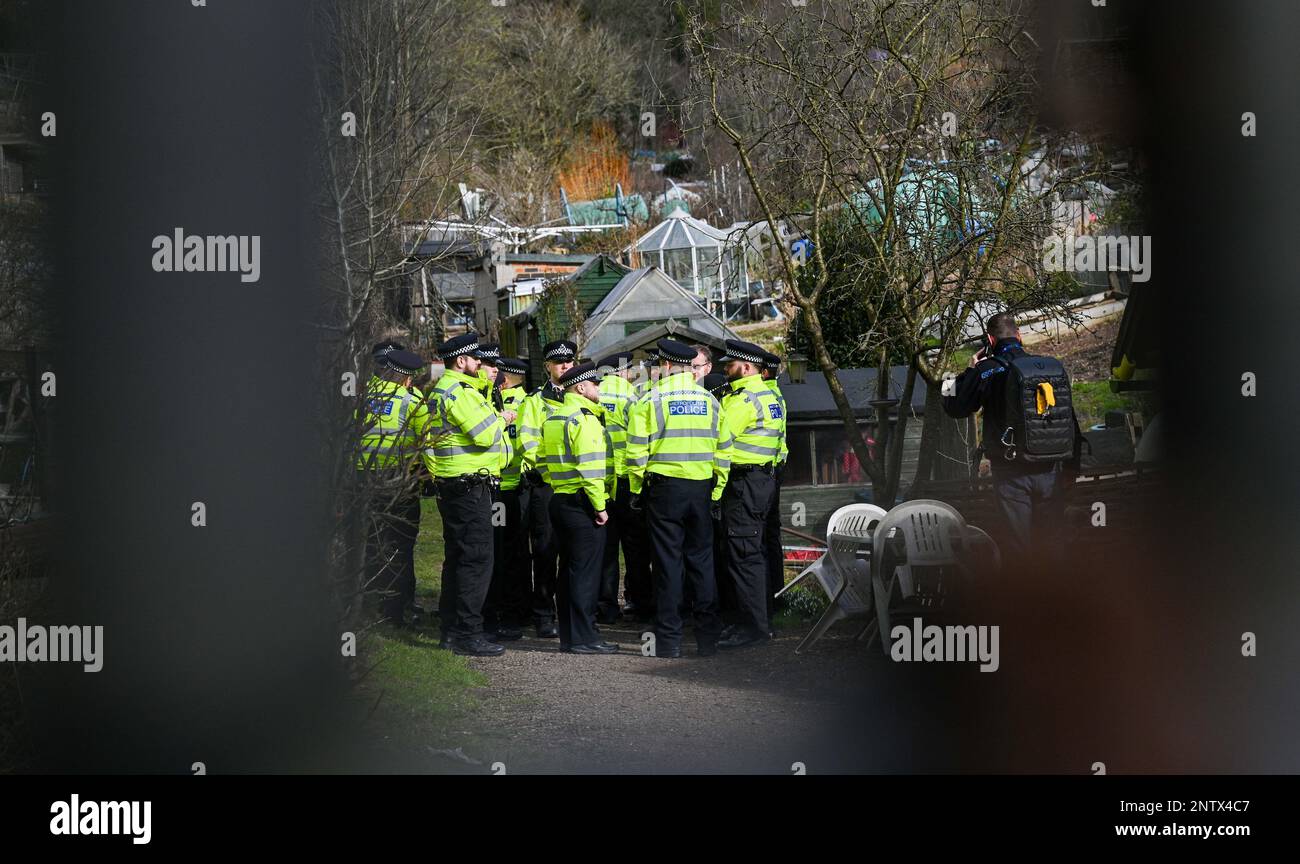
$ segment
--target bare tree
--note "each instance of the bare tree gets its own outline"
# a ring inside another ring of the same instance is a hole
[[[1061,307],[1041,272],[1039,251],[1050,226],[1044,188],[1032,189],[1023,166],[1041,136],[1034,109],[1036,46],[1026,30],[1029,5],[1019,0],[812,0],[809,4],[729,2],[691,5],[684,38],[693,60],[692,115],[731,142],[755,202],[754,217],[773,226],[789,226],[812,243],[803,258],[782,254],[779,264],[788,296],[797,308],[813,359],[824,374],[854,449],[881,501],[892,501],[898,489],[908,409],[918,376],[934,402],[948,361],[963,339],[971,316],[990,304],[1017,309]],[[879,393],[883,398],[890,364],[899,361],[908,367],[896,429],[873,461],[840,381],[822,320],[830,289],[854,299],[865,325],[854,348],[879,368]]]
[[[361,4],[344,0],[318,7],[317,109],[322,125],[322,214],[327,239],[323,251],[326,307],[323,311],[329,353],[323,360],[338,385],[324,393],[321,415],[327,425],[334,523],[330,578],[342,616],[354,628],[359,618],[368,516],[376,504],[409,492],[420,476],[419,457],[412,452],[406,472],[357,472],[358,443],[362,430],[370,347],[377,339],[407,331],[409,310],[402,303],[404,289],[415,268],[402,229],[404,223],[452,215],[458,199],[454,180],[468,168],[467,150],[476,119],[452,96],[455,74],[443,46],[454,43],[464,3],[459,0],[375,0]]]

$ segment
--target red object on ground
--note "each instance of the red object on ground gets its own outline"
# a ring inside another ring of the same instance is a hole
[[[799,547],[783,546],[783,560],[787,562],[797,562],[802,563],[815,561],[825,553],[826,549],[819,547]]]

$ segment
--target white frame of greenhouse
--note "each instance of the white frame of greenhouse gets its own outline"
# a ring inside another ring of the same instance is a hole
[[[726,303],[729,297],[734,303],[737,292],[744,298],[743,313],[747,315],[750,290],[744,236],[732,241],[727,233],[679,210],[673,212],[639,239],[630,249],[635,253],[634,267],[656,266],[685,289],[699,297],[719,319],[726,320]]]

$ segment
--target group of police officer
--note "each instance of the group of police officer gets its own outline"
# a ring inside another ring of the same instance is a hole
[[[370,479],[382,477],[400,490],[377,501],[367,546],[367,586],[381,595],[380,614],[400,627],[414,607],[414,544],[418,527],[420,478],[437,496],[446,547],[439,607],[443,646],[465,655],[496,656],[531,623],[540,638],[558,638],[563,652],[612,655],[619,647],[601,638],[600,626],[624,617],[653,621],[656,657],[681,657],[684,613],[691,617],[699,655],[762,643],[771,638],[774,596],[784,582],[780,537],[779,494],[785,451],[785,403],[775,379],[781,359],[752,343],[730,340],[716,362],[707,347],[660,339],[640,369],[629,352],[579,364],[577,344],[563,339],[542,347],[547,382],[529,394],[523,387],[528,366],[468,333],[437,346],[446,370],[424,397],[412,382],[426,364],[418,355],[391,341],[374,347],[375,372],[366,395],[358,468]],[[619,603],[619,546],[626,564],[623,607]]]

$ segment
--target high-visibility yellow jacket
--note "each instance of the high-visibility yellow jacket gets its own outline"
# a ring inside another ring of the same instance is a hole
[[[602,405],[605,411],[605,429],[609,436],[613,452],[614,472],[617,478],[626,476],[626,447],[628,412],[635,397],[631,383],[620,375],[611,374],[603,377],[599,386]]]
[[[519,443],[520,418],[517,416],[514,422],[505,426],[506,436],[511,445],[512,455],[508,464],[502,472],[501,489],[512,490],[519,487],[522,472],[521,463],[523,451]],[[518,414],[522,408],[522,403],[527,394],[523,387],[511,387],[502,389],[503,410],[515,410]]]
[[[549,382],[526,396],[522,403],[519,420],[519,445],[523,450],[521,465],[522,471],[539,470],[540,450],[543,422],[556,410],[564,404],[564,391]]]
[[[777,462],[783,464],[787,461],[788,456],[787,435],[787,419],[786,402],[776,378],[766,380],[766,385],[776,396],[780,410],[780,449]]]
[[[428,421],[428,413],[423,394],[417,388],[409,388],[373,375],[368,381],[357,467],[363,469],[384,469],[408,465],[420,453]]]
[[[576,393],[566,393],[564,402],[543,421],[541,462],[544,466],[547,481],[556,493],[585,493],[596,511],[606,510],[609,450],[607,437],[596,413],[596,405]]]
[[[430,395],[429,404],[428,446],[425,451],[425,463],[436,477],[447,478],[464,474],[485,472],[498,476],[510,461],[511,449],[502,420],[485,397],[478,379],[449,369],[437,381]]]
[[[732,381],[732,391],[723,402],[723,428],[732,435],[732,465],[770,465],[778,461],[780,454],[780,442],[784,421],[784,413],[775,395],[758,374]]]
[[[728,476],[731,456],[731,434],[720,428],[721,405],[709,392],[698,385],[690,373],[680,372],[663,378],[631,407],[629,414],[626,461],[630,492],[636,494],[641,492],[647,473],[677,478],[699,480],[714,478],[713,501],[720,498]]]

